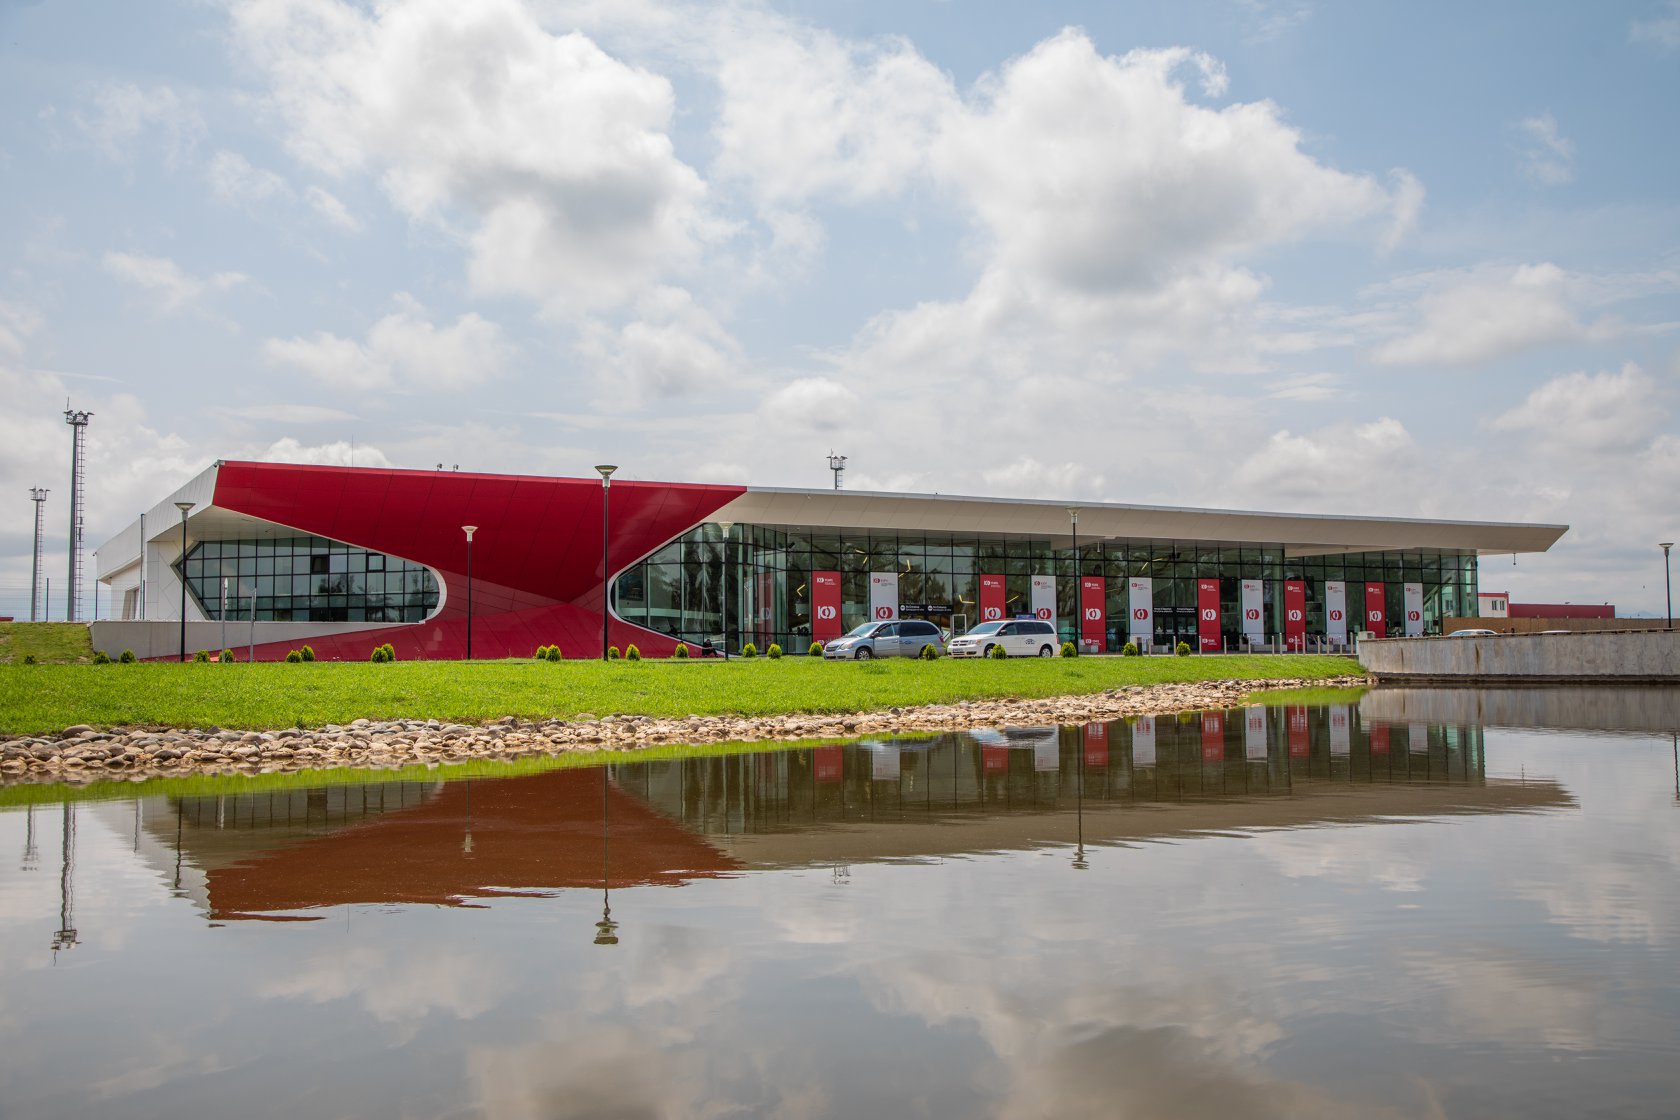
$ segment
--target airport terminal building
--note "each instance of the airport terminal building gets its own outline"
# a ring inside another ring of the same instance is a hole
[[[984,620],[1029,616],[1045,619],[1086,652],[1116,652],[1129,640],[1151,650],[1337,649],[1364,631],[1387,636],[1438,633],[1441,618],[1476,612],[1478,556],[1545,552],[1567,526],[1278,513],[932,495],[603,480],[218,461],[97,549],[97,572],[113,606],[94,628],[95,648],[161,658],[179,656],[184,603],[188,650],[225,648],[271,661],[306,643],[323,659],[366,660],[373,647],[388,642],[402,658],[474,658],[529,657],[538,645],[558,644],[566,657],[599,657],[604,608],[613,644],[664,657],[679,643],[805,649],[866,621],[919,617],[959,632]]]

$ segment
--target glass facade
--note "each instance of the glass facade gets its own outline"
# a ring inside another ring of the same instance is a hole
[[[736,525],[726,545],[720,526],[706,523],[624,572],[614,584],[614,609],[625,620],[691,642],[728,637],[732,649],[749,640],[762,648],[774,640],[790,652],[804,652],[811,640],[810,573],[838,570],[842,585],[842,631],[868,620],[869,572],[897,571],[901,616],[927,618],[958,632],[977,624],[979,575],[1003,575],[1008,612],[1027,612],[1032,576],[1053,574],[1057,581],[1057,624],[1063,641],[1076,638],[1076,562],[1071,549],[1028,538],[980,538],[949,534],[856,533],[826,534]],[[1189,541],[1109,540],[1079,547],[1077,574],[1106,578],[1106,648],[1116,652],[1126,640],[1128,577],[1152,578],[1156,644],[1197,643],[1196,579],[1215,578],[1220,582],[1221,632],[1230,648],[1237,649],[1241,632],[1240,580],[1264,580],[1265,633],[1283,632],[1283,580],[1305,582],[1308,636],[1326,634],[1325,581],[1345,580],[1348,617],[1364,617],[1366,583],[1382,583],[1390,634],[1398,632],[1404,614],[1403,583],[1423,584],[1425,633],[1438,633],[1443,616],[1475,614],[1478,560],[1471,551],[1397,551],[1290,557],[1278,546]]]
[[[226,580],[226,618],[251,619],[253,602],[257,621],[420,622],[437,608],[441,596],[436,578],[426,566],[317,536],[274,539],[205,541],[193,546],[175,567],[207,619],[222,619],[222,580]]]

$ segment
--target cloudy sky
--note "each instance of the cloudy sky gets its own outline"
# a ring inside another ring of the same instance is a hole
[[[1013,4],[920,0],[690,4],[635,0],[159,0],[0,0],[0,474],[10,514],[0,519],[0,611],[26,609],[32,486],[48,486],[48,571],[63,573],[69,443],[64,400],[90,410],[90,547],[217,457],[579,475],[605,458],[631,478],[824,487],[829,449],[848,454],[847,487],[1562,523],[1574,529],[1549,556],[1485,561],[1483,589],[1662,612],[1661,541],[1680,535],[1680,2],[1335,5],[1289,0]]]

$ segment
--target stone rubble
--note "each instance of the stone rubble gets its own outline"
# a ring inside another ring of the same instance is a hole
[[[572,752],[627,751],[660,744],[696,745],[773,740],[830,740],[1008,726],[1042,726],[1236,707],[1248,693],[1266,690],[1364,685],[1363,676],[1325,680],[1219,681],[1122,687],[1095,694],[1031,699],[995,699],[857,713],[663,718],[621,714],[526,721],[508,715],[481,727],[410,718],[258,732],[211,727],[191,730],[143,728],[101,730],[81,723],[52,736],[27,736],[0,740],[0,784],[23,782],[86,783],[97,780],[137,780],[193,774],[251,774],[340,768],[391,769],[415,765],[435,766],[484,759],[513,759]]]

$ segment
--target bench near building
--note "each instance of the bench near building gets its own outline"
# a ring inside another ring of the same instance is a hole
[[[600,656],[604,606],[613,644],[664,657],[681,641],[805,650],[866,621],[917,617],[959,632],[981,621],[1021,616],[1043,619],[1088,652],[1116,651],[1129,640],[1163,652],[1183,642],[1200,651],[1343,648],[1357,633],[1423,635],[1476,610],[1478,555],[1545,552],[1567,529],[1558,525],[1333,516],[1011,499],[625,481],[586,479],[218,461],[97,549],[98,572],[117,617],[92,625],[95,648],[161,658],[180,654],[183,597],[189,650],[251,647],[259,659],[277,659],[307,641],[321,658],[365,660],[374,646],[390,642],[399,658],[463,658],[478,658],[528,657],[538,645],[558,644],[566,657]]]

